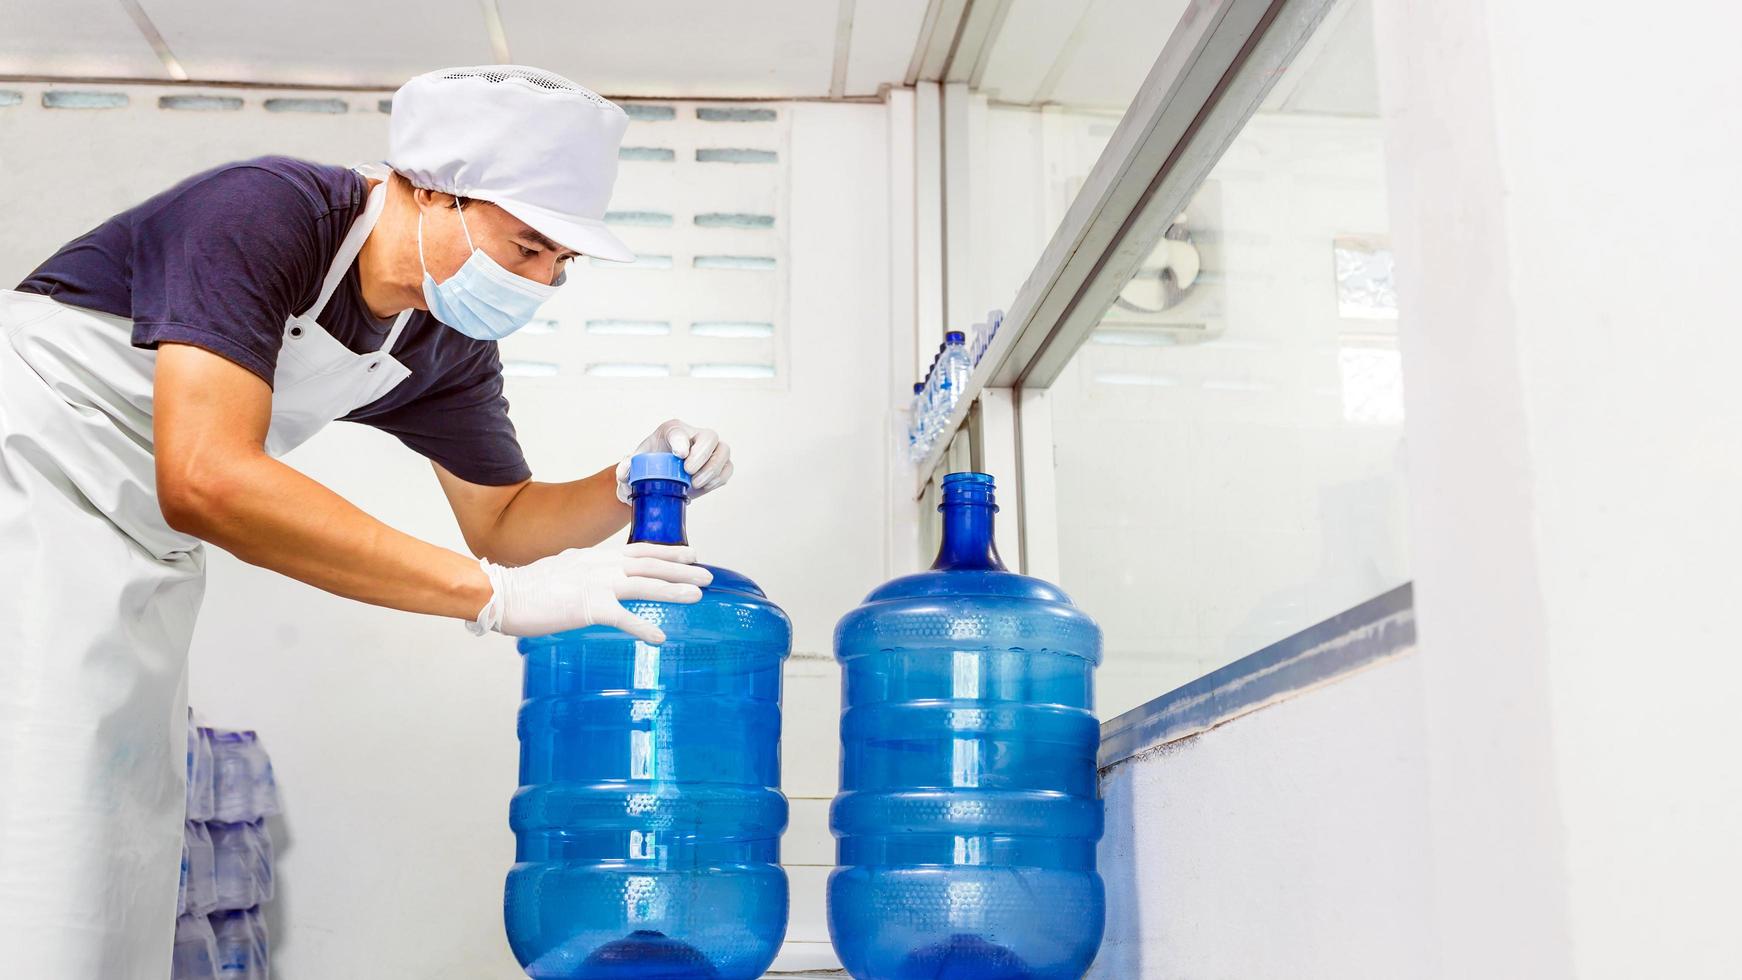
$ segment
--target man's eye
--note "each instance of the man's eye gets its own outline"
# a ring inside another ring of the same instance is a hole
[[[538,254],[538,250],[526,247],[526,246],[517,244],[516,246],[519,250],[523,258],[530,258]]]

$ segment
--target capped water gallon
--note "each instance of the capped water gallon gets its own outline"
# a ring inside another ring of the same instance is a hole
[[[1101,630],[1055,586],[1005,570],[993,543],[994,489],[990,475],[955,472],[942,483],[943,538],[932,570],[889,581],[839,622],[834,642],[843,673],[841,790],[830,811],[839,856],[828,886],[828,922],[835,949],[853,977],[867,980],[1079,980],[1092,962],[1104,931],[1104,888],[1094,860],[1104,821],[1097,783],[1098,726],[1092,712],[1093,672],[1101,657]]]
[[[524,661],[524,700],[520,713],[520,785],[510,808],[518,859],[507,880],[504,917],[512,950],[534,980],[591,980],[626,977],[672,980],[750,980],[761,976],[782,945],[788,913],[788,882],[779,863],[779,836],[787,823],[787,802],[779,791],[780,678],[792,635],[789,620],[748,577],[708,565],[714,578],[697,604],[628,601],[627,608],[662,627],[667,640],[651,646],[613,628],[596,626],[518,642]],[[644,453],[631,459],[632,542],[684,544],[689,480],[678,456]]]

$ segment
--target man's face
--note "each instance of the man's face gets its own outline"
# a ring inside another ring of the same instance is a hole
[[[423,253],[426,270],[438,283],[447,281],[470,258],[471,245],[483,251],[505,269],[534,282],[547,285],[554,284],[564,265],[578,254],[541,235],[524,222],[494,204],[475,200],[456,208],[451,195],[430,194],[428,204],[421,203],[423,227]]]

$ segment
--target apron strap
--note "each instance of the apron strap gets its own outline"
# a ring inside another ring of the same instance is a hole
[[[404,328],[415,310],[411,309],[406,309],[399,314],[378,352],[391,354],[392,349],[402,333]]]
[[[385,162],[364,162],[353,165],[351,169],[369,180],[385,182],[389,178],[393,171]]]
[[[327,273],[317,300],[311,308],[301,314],[302,317],[312,317],[322,311],[348,272],[380,216],[386,203],[387,182],[383,181],[371,192],[365,211],[353,224],[343,240]],[[391,336],[397,336],[397,329]]]

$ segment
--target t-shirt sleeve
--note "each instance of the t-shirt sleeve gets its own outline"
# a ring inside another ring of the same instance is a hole
[[[272,383],[285,320],[310,298],[310,284],[319,278],[322,209],[307,193],[279,175],[260,168],[240,167],[220,171],[177,194],[135,224],[132,251],[133,345],[152,349],[164,342],[188,343],[217,353]]]
[[[529,479],[531,474],[509,415],[508,402],[504,395],[499,356],[494,344],[477,344],[477,351],[449,373],[443,383],[404,405],[374,413],[366,407],[348,418],[389,432],[407,446],[467,482],[489,486],[505,486]]]

